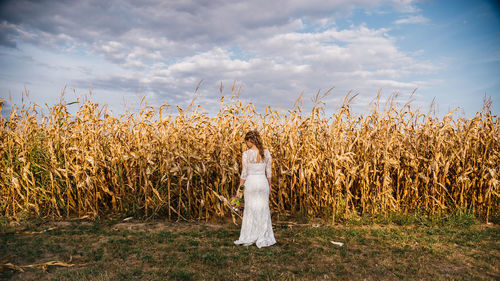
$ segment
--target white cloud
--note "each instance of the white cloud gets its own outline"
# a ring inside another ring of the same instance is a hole
[[[205,81],[201,90],[204,101],[217,99],[220,81],[227,85],[236,79],[243,84],[242,98],[260,105],[292,105],[299,92],[314,93],[320,88],[326,89],[336,85],[336,92],[342,95],[352,88],[362,95],[373,95],[376,88],[385,87],[393,89],[410,90],[419,84],[405,76],[417,73],[427,73],[435,69],[433,64],[416,60],[413,56],[399,50],[396,40],[389,35],[391,30],[387,28],[370,28],[363,24],[342,29],[335,25],[337,19],[344,17],[356,8],[373,9],[387,4],[404,13],[418,12],[412,0],[271,1],[146,1],[104,2],[90,0],[78,2],[78,9],[56,2],[47,2],[44,7],[27,1],[23,17],[18,16],[8,5],[3,14],[7,20],[1,25],[9,34],[5,44],[12,44],[12,39],[33,44],[53,44],[54,50],[58,50],[58,44],[64,43],[81,48],[89,55],[98,55],[117,67],[107,72],[86,72],[86,77],[68,77],[78,86],[90,85],[108,91],[137,92],[138,88],[154,97],[158,103],[182,104],[189,101],[195,86],[201,79]],[[422,21],[423,17],[410,15],[398,22]]]
[[[422,81],[399,81],[410,74],[433,72],[435,66],[428,62],[417,61],[412,57],[398,50],[395,40],[387,35],[388,29],[372,29],[363,25],[346,29],[338,30],[334,28],[316,33],[301,33],[293,32],[278,34],[266,39],[242,41],[240,46],[242,50],[254,55],[245,60],[237,56],[228,48],[215,47],[209,50],[185,57],[170,64],[157,63],[138,73],[100,79],[94,83],[102,87],[114,87],[118,85],[130,85],[132,89],[140,84],[145,92],[154,93],[158,102],[175,103],[174,96],[178,95],[177,104],[186,104],[190,101],[194,87],[202,78],[205,82],[201,90],[205,100],[217,100],[220,80],[227,86],[235,79],[242,82],[244,91],[240,97],[263,107],[268,104],[287,106],[293,104],[298,93],[304,90],[308,93],[314,93],[320,88],[324,89],[336,86],[335,92],[341,95],[352,89],[364,96],[373,96],[375,91],[380,88],[392,90],[410,91],[422,85]]]
[[[393,4],[399,11],[409,13],[413,13],[418,12],[421,10],[415,6],[414,3],[417,1],[413,0],[392,0]]]
[[[421,15],[417,15],[413,16],[408,16],[395,21],[394,23],[397,24],[413,24],[426,23],[430,21],[429,19]]]

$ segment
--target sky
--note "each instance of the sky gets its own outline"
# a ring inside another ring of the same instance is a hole
[[[166,1],[100,0],[58,1],[0,0],[0,98],[5,100],[6,106],[33,103],[46,107],[62,101],[67,103],[89,99],[106,107],[115,115],[137,110],[143,95],[149,105],[157,107],[167,103],[172,114],[176,113],[176,105],[185,108],[192,101],[197,85],[201,81],[195,100],[208,114],[215,114],[219,108],[221,97],[230,98],[233,84],[241,90],[239,96],[242,102],[254,104],[258,112],[264,112],[267,106],[282,112],[292,108],[301,92],[304,110],[311,110],[314,95],[333,88],[323,100],[326,114],[337,112],[347,92],[357,96],[350,102],[353,112],[365,114],[380,90],[382,102],[397,92],[399,104],[404,104],[411,98],[411,107],[427,113],[434,102],[434,114],[441,116],[458,107],[457,116],[470,118],[482,109],[485,97],[493,100],[491,111],[497,116],[500,111],[500,8],[498,1],[424,0],[344,0],[240,1],[208,0],[204,1],[176,0]],[[69,105],[71,110],[78,110],[79,103]]]

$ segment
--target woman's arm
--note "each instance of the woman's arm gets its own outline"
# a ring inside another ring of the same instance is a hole
[[[268,182],[269,186],[269,190],[271,193],[271,187],[272,169],[272,158],[270,153],[269,150],[266,149],[265,157],[266,169],[265,169]]]
[[[237,194],[236,196],[241,198],[243,194],[242,193],[240,189],[240,188],[244,183],[246,179],[248,171],[248,158],[246,152],[243,152],[242,159],[242,172],[240,178],[240,182],[238,187]]]
[[[243,184],[244,186],[245,181],[244,179],[240,179],[240,181],[237,192],[236,196],[240,198],[241,198],[243,194],[242,193],[242,192],[240,188]]]

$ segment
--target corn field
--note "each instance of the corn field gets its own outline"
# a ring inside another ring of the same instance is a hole
[[[304,214],[310,216],[340,219],[356,214],[378,215],[393,212],[404,214],[420,212],[440,216],[463,210],[471,211],[484,221],[498,219],[499,201],[498,182],[500,124],[498,118],[492,115],[488,104],[471,119],[455,118],[452,111],[441,119],[411,108],[411,103],[398,105],[392,96],[381,110],[380,93],[367,113],[360,115],[352,113],[349,94],[334,115],[325,116],[318,92],[313,110],[304,114],[300,101],[284,114],[267,107],[265,113],[259,114],[251,103],[243,104],[236,94],[226,103],[222,97],[217,115],[210,117],[196,106],[170,108],[168,104],[156,109],[142,102],[140,113],[112,116],[97,104],[88,101],[77,104],[79,108],[75,114],[69,114],[68,104],[62,103],[52,106],[47,116],[40,116],[37,105],[12,109],[9,120],[2,119],[0,126],[0,216],[15,218],[38,216],[55,219],[87,216],[95,218],[110,213],[146,217],[161,217],[173,220],[207,220],[225,216],[230,212],[214,193],[228,198],[235,194],[241,170],[241,155],[246,148],[243,138],[248,130],[259,129],[264,144],[273,156],[272,192],[270,196],[271,212],[285,215]],[[167,109],[176,113],[167,115]]]

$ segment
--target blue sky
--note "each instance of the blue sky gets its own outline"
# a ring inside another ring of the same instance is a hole
[[[459,108],[458,116],[471,117],[482,108],[484,95],[493,99],[492,112],[498,116],[500,96],[500,7],[497,1],[336,0],[332,1],[170,1],[19,1],[0,1],[0,97],[13,104],[22,104],[22,91],[29,90],[28,102],[51,105],[60,101],[61,91],[65,88],[64,100],[71,102],[84,96],[101,104],[106,104],[115,115],[136,108],[142,94],[150,104],[157,107],[166,103],[183,107],[190,103],[196,85],[203,79],[197,102],[210,113],[216,113],[220,102],[219,83],[224,85],[223,95],[228,97],[234,80],[242,89],[240,97],[244,102],[252,102],[260,112],[267,106],[281,110],[290,109],[303,90],[303,108],[310,109],[312,96],[318,91],[336,87],[325,100],[326,114],[335,112],[348,91],[358,94],[351,105],[357,113],[364,114],[380,89],[384,99],[396,91],[402,104],[417,87],[412,105],[426,113],[434,99],[438,115],[442,116],[452,109]]]

